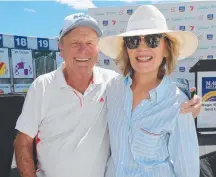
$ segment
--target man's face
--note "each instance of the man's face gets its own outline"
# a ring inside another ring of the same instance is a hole
[[[90,28],[88,27],[79,27],[77,28],[72,30],[62,38],[59,45],[61,56],[64,59],[67,69],[79,74],[83,75],[91,73],[92,71],[93,66],[97,63],[98,57],[98,51],[99,53],[98,45],[99,39],[96,32]]]

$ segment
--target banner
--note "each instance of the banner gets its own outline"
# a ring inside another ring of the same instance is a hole
[[[10,84],[0,84],[0,94],[6,94],[11,93],[11,88]]]
[[[65,61],[61,58],[60,53],[61,52],[56,52],[56,62],[57,68],[61,66],[62,62],[63,62]]]
[[[198,95],[201,95],[202,97],[202,109],[197,119],[197,128],[215,128],[216,126],[216,72],[198,72]]]
[[[8,53],[8,49],[4,48],[0,48],[0,78],[10,78],[10,73],[9,60]]]
[[[33,78],[33,68],[32,51],[30,50],[22,50],[12,49],[11,51],[12,55],[13,73],[13,77],[16,78]]]
[[[38,38],[34,37],[22,36],[10,35],[0,34],[0,48],[6,47],[4,48],[22,49],[28,49],[44,51],[50,51],[48,50],[58,51],[58,39],[56,38]]]
[[[22,92],[26,93],[31,85],[32,84],[14,84],[14,92]]]

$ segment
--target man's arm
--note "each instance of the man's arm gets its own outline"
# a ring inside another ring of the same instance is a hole
[[[15,140],[14,144],[16,161],[18,170],[19,170],[21,177],[36,177],[36,172],[34,164],[33,155],[33,139],[27,135],[23,133],[19,132]]]

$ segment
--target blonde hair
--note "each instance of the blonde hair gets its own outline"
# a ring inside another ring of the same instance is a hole
[[[162,62],[159,68],[158,73],[158,77],[160,78],[164,76],[166,74],[168,75],[172,73],[176,67],[177,59],[179,55],[179,48],[180,44],[179,43],[175,38],[165,34],[164,38],[166,43],[168,56],[164,57]],[[125,45],[123,39],[121,44],[120,51],[118,56],[115,60],[115,62],[117,66],[121,71],[124,76],[126,76],[129,72],[133,72],[131,73],[133,76],[134,71],[130,63],[129,57],[127,51],[127,49]],[[166,65],[166,70],[165,68]]]

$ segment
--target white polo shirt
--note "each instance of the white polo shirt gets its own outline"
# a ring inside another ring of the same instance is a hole
[[[93,81],[89,86],[83,95],[69,86],[67,85],[62,70],[62,66],[58,69],[50,73],[38,77],[31,86],[26,97],[22,112],[16,124],[16,129],[24,133],[33,138],[37,135],[37,152],[39,164],[39,169],[37,172],[37,177],[103,177],[109,152],[109,141],[107,131],[107,121],[105,115],[107,110],[105,93],[107,84],[110,80],[118,75],[116,72],[96,67],[93,68]]]

